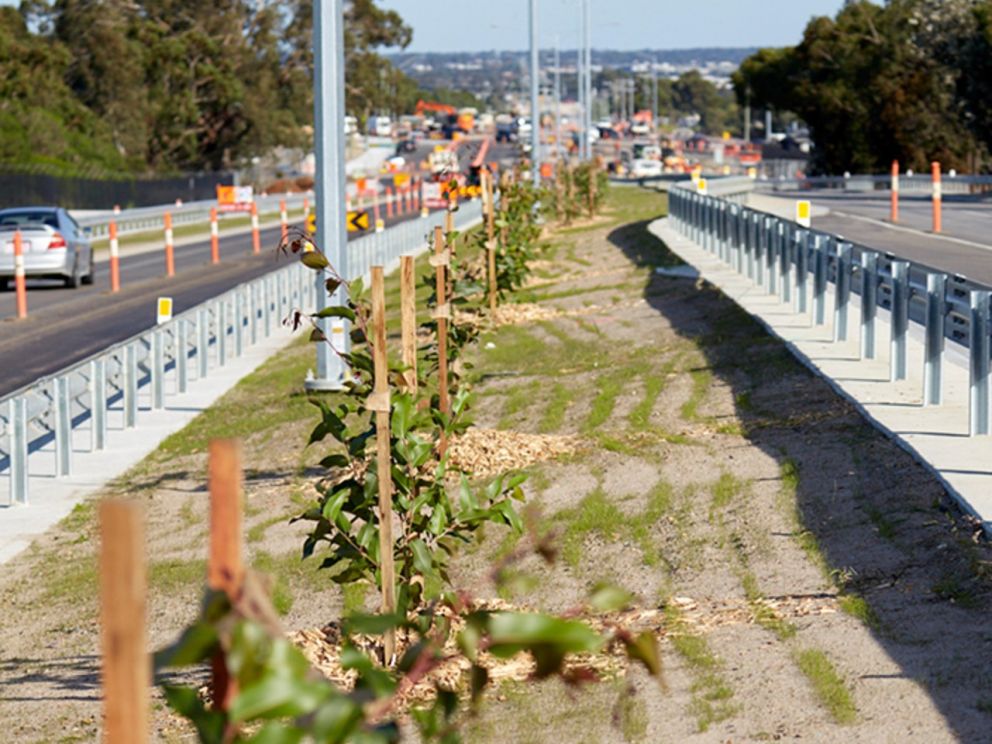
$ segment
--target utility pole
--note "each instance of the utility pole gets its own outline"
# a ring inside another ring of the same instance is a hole
[[[532,150],[531,154],[533,183],[535,187],[540,187],[540,115],[538,97],[539,75],[538,14],[538,0],[530,0],[530,50],[531,98]]]
[[[744,120],[744,139],[745,143],[750,143],[751,114],[750,107],[750,92],[749,88],[746,88],[745,95]]]
[[[347,257],[347,236],[344,214],[346,181],[344,129],[345,101],[343,0],[328,0],[313,3],[315,192],[315,205],[318,243],[331,264],[343,278],[349,276]],[[333,345],[333,350],[325,343],[316,344],[316,376],[305,381],[307,390],[339,390],[343,388],[347,371],[343,362],[334,349],[343,353],[349,350],[349,330],[345,319],[318,319],[319,328]],[[325,277],[321,271],[315,275],[316,295],[316,311],[330,305],[345,305],[347,300],[343,285],[329,298],[325,288]]]
[[[658,122],[659,113],[658,108],[658,90],[657,67],[657,61],[655,58],[652,62],[652,122],[657,133],[659,127]]]
[[[588,130],[585,126],[588,105],[585,82],[586,71],[585,66],[585,5],[589,0],[579,0],[579,34],[577,46],[577,95],[579,103],[579,114],[577,122],[579,139],[578,154],[581,160],[585,158],[588,145]]]

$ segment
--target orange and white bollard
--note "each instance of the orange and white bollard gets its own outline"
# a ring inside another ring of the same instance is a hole
[[[16,296],[16,300],[17,318],[22,319],[27,317],[27,303],[26,294],[25,271],[23,253],[23,244],[21,232],[17,229],[14,236],[14,273]]]
[[[120,288],[119,261],[119,245],[116,221],[110,220],[109,225],[110,270],[111,292],[118,292]]]
[[[164,217],[165,247],[166,261],[166,273],[168,277],[174,277],[175,273],[174,262],[174,252],[173,229],[172,218],[170,212],[165,212]]]
[[[284,242],[287,237],[288,233],[288,220],[286,204],[286,200],[280,200],[281,237]]]
[[[941,219],[942,194],[941,179],[941,168],[939,162],[933,161],[931,165],[932,184],[933,228],[933,233],[941,233],[942,228]]]
[[[256,202],[252,202],[251,209],[251,220],[252,238],[253,254],[260,254],[260,236],[258,211]]]
[[[218,216],[216,208],[211,208],[210,213],[211,256],[211,264],[219,264],[220,260],[219,249],[219,235]]]
[[[394,218],[394,206],[393,191],[392,187],[387,186],[385,190],[386,191],[387,207],[387,218]]]
[[[891,193],[890,216],[890,221],[897,224],[899,217],[899,186],[900,168],[898,160],[893,160],[891,167],[891,176],[890,185]]]
[[[415,211],[419,211],[420,207],[420,183],[419,179],[414,181],[413,192],[413,207]]]
[[[303,203],[303,219],[305,224],[308,220],[310,215],[310,207],[308,198],[304,198]]]

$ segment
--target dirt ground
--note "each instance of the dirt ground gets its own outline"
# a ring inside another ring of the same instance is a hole
[[[644,227],[663,210],[662,196],[641,191],[613,189],[609,221],[553,234],[536,278],[514,300],[561,310],[554,317],[486,332],[471,354],[478,426],[580,438],[579,453],[528,468],[527,501],[540,509],[542,529],[554,532],[560,559],[551,567],[529,556],[499,592],[518,605],[558,611],[576,606],[600,580],[621,584],[635,595],[637,607],[663,612],[664,683],[659,685],[638,670],[576,691],[555,683],[503,683],[465,726],[466,742],[737,742],[774,740],[904,742],[982,741],[992,723],[990,599],[989,548],[953,507],[940,485],[712,287],[654,272],[676,260]],[[107,493],[139,499],[147,508],[151,586],[150,641],[159,648],[195,615],[205,551],[205,445],[211,435],[240,435],[245,449],[247,539],[252,563],[274,576],[275,599],[287,629],[316,628],[349,608],[376,601],[364,586],[341,591],[298,555],[303,528],[286,524],[308,501],[320,451],[301,449],[314,419],[297,387],[313,353],[299,345],[269,363]],[[4,568],[0,581],[0,721],[6,742],[96,741],[100,712],[94,509],[91,501]],[[480,594],[497,591],[488,577],[493,561],[524,545],[502,530],[491,529],[456,560],[453,581]],[[189,731],[156,701],[155,740],[193,741]]]

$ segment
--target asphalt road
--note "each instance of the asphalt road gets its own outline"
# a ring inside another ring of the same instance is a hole
[[[927,196],[903,196],[900,201],[900,221],[895,226],[888,222],[889,210],[888,191],[877,194],[835,193],[815,190],[804,192],[763,192],[783,199],[808,198],[815,203],[829,208],[829,214],[813,218],[812,225],[817,229],[840,235],[857,244],[920,263],[940,271],[963,276],[980,283],[992,286],[992,201],[980,201],[965,197],[945,197],[942,214],[942,232],[939,236],[931,232],[931,202]]]

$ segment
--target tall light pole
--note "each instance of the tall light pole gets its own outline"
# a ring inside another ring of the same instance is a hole
[[[531,94],[531,117],[532,131],[531,135],[532,147],[531,157],[532,163],[532,177],[535,188],[540,186],[540,165],[539,161],[540,137],[540,117],[538,96],[540,68],[539,70],[539,62],[538,27],[538,0],[530,0],[530,54]]]
[[[344,130],[345,100],[343,0],[326,0],[313,3],[315,198],[318,243],[332,265],[342,277],[348,278],[347,235],[344,214],[346,179]],[[305,381],[307,390],[337,390],[343,388],[347,370],[342,360],[326,343],[317,343],[316,376]],[[349,330],[344,319],[319,319],[319,327],[339,352],[347,352],[349,348]],[[342,305],[346,303],[345,289],[339,286],[332,298],[327,295],[323,272],[316,274],[316,307],[318,311],[329,305]]]
[[[588,107],[585,82],[586,76],[585,35],[585,6],[588,0],[580,0],[579,15],[579,36],[576,48],[577,54],[577,96],[579,103],[579,115],[577,121],[579,140],[578,154],[580,159],[585,158],[588,147],[588,129],[585,125]]]
[[[560,152],[561,144],[561,90],[559,41],[556,35],[554,50],[554,101],[555,115],[555,150],[556,154]]]
[[[584,0],[584,37],[583,42],[585,49],[585,67],[586,73],[585,82],[586,90],[585,94],[586,106],[583,122],[583,128],[585,135],[586,146],[585,159],[592,159],[592,144],[588,136],[592,123],[592,109],[593,105],[592,90],[592,65],[591,42],[591,0]]]

